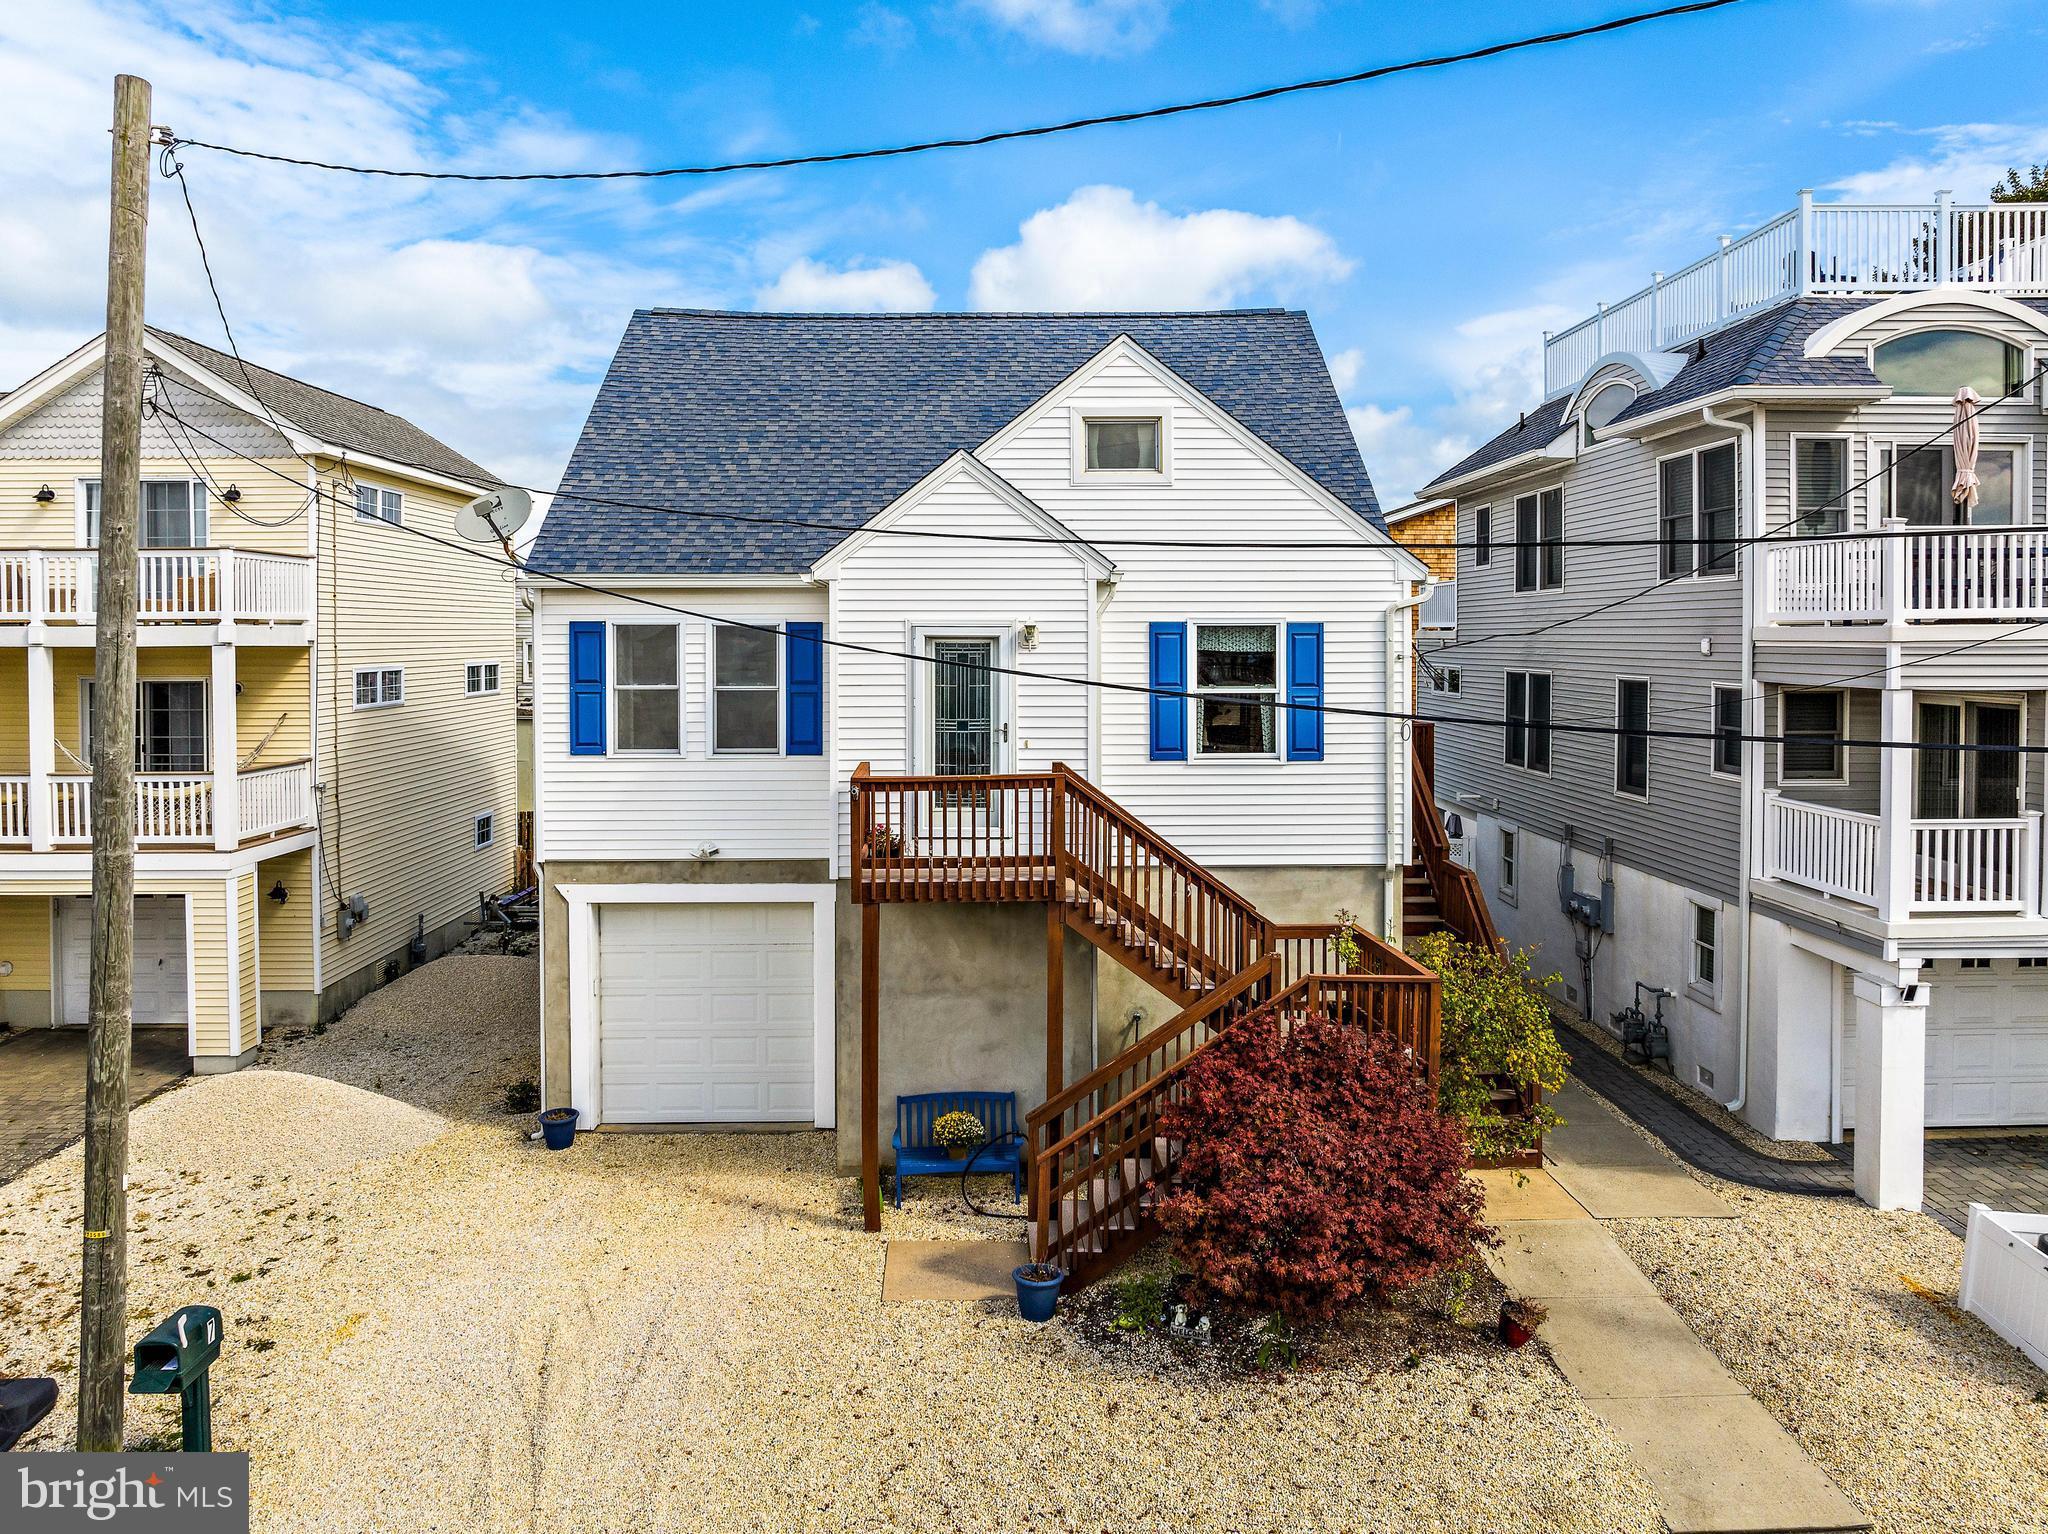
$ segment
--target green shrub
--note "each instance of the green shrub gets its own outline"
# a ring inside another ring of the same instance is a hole
[[[1537,1147],[1542,1133],[1563,1123],[1546,1101],[1527,1118],[1504,1116],[1491,1098],[1497,1081],[1506,1078],[1525,1094],[1538,1087],[1547,1097],[1564,1087],[1568,1065],[1540,990],[1559,978],[1532,979],[1527,952],[1513,951],[1503,958],[1439,932],[1419,939],[1413,956],[1442,977],[1441,1061],[1438,1082],[1439,1107],[1462,1121],[1475,1159],[1497,1159]]]

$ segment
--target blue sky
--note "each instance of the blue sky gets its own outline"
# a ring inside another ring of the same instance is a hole
[[[1200,117],[910,160],[681,182],[511,189],[374,183],[188,153],[189,173],[237,331],[251,356],[402,412],[506,475],[542,482],[557,474],[630,309],[665,302],[743,308],[1161,308],[1285,304],[1312,314],[1383,499],[1391,503],[1535,400],[1539,336],[1792,205],[1802,185],[1829,197],[1980,196],[2005,163],[2048,159],[2048,104],[2015,64],[2048,53],[2048,11],[2022,0],[1747,0],[1724,11],[1499,60]],[[194,0],[167,11],[106,0],[13,0],[0,10],[0,98],[32,107],[0,114],[0,386],[10,386],[100,328],[108,80],[124,67],[153,78],[158,119],[193,137],[390,165],[538,169],[690,162],[875,144],[1080,115],[1348,70],[1623,14],[1629,0],[1403,5],[1347,0],[959,0],[574,6],[341,0],[319,7]],[[156,183],[150,317],[211,342],[220,338],[172,188]]]

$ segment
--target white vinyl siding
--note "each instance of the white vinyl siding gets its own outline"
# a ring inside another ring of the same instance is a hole
[[[709,627],[699,619],[680,621],[684,750],[662,754],[573,756],[568,751],[567,691],[563,681],[570,621],[635,622],[651,610],[624,598],[571,590],[541,590],[534,619],[539,678],[534,700],[534,747],[539,765],[542,831],[548,859],[688,859],[707,843],[719,847],[721,860],[784,858],[825,859],[833,854],[834,794],[825,757],[714,756],[709,749]],[[753,622],[821,621],[826,617],[826,594],[818,588],[718,588],[649,592],[662,602]],[[828,750],[831,736],[833,683],[827,674]],[[900,622],[890,647],[903,644]]]
[[[1120,578],[1101,605],[1097,673],[1143,685],[1148,678],[1148,623],[1323,622],[1325,699],[1333,708],[1405,708],[1406,667],[1390,687],[1385,668],[1387,604],[1407,598],[1409,587],[1388,548],[1319,549],[1312,560],[1281,550],[1118,547],[1115,539],[1169,536],[1191,542],[1291,538],[1328,544],[1356,524],[1349,511],[1331,510],[1231,432],[1209,407],[1174,393],[1134,355],[1110,358],[1061,400],[1085,416],[1168,415],[1171,483],[1073,484],[1070,418],[1066,409],[1045,409],[980,454],[993,470],[1081,537],[1100,539]],[[1180,763],[1150,761],[1148,699],[1139,693],[1104,693],[1098,697],[1100,758],[1091,773],[1100,787],[1182,849],[1212,866],[1371,865],[1386,861],[1387,721],[1338,713],[1326,714],[1323,762],[1199,757]],[[1020,766],[1044,758],[1038,726],[1028,712],[1019,714]],[[1040,621],[1041,652],[1021,652],[1020,664],[1039,665],[1051,626],[1020,611],[1023,621]],[[1075,730],[1085,738],[1085,710],[1078,710]],[[1045,663],[1045,669],[1073,673],[1075,665]]]

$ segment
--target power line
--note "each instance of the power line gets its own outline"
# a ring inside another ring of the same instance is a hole
[[[171,135],[168,146],[200,148],[245,158],[333,172],[399,179],[469,182],[542,182],[639,180],[716,175],[893,158],[936,151],[965,149],[1233,107],[1461,64],[1619,31],[1661,20],[1718,10],[1738,0],[1696,0],[1690,3],[1641,12],[1582,27],[1531,36],[1469,50],[1375,67],[1343,75],[1302,81],[1224,96],[974,135],[851,151],[823,152],[777,158],[675,167],[573,172],[462,172],[372,167],[280,154]]]
[[[389,525],[420,539],[500,567],[547,579],[585,592],[700,621],[772,635],[786,643],[790,636],[780,624],[721,615],[598,584],[573,575],[495,556],[479,546],[440,536],[403,521]],[[1465,725],[1492,730],[1527,727],[1530,722],[1469,716],[1446,716],[1353,706],[1291,702],[1277,694],[1270,704],[1255,700],[1255,705],[1282,712],[1406,722]],[[1184,700],[1216,696],[1187,689],[1031,670],[1015,666],[946,661],[965,670],[1121,693]],[[2048,755],[2048,746],[1990,747],[1966,743],[1933,743],[1855,739],[1805,732],[1789,735],[1744,734],[1743,739],[1766,744],[1829,742],[1845,746],[1965,753],[1996,750]],[[1629,730],[1610,725],[1558,723],[1549,728],[1564,733],[1710,741],[1726,738],[1726,731]],[[828,635],[817,641],[826,647],[888,659],[937,666],[937,657]],[[235,448],[193,423],[182,423],[216,447],[290,483],[299,484],[290,475]],[[173,406],[160,405],[160,409],[176,414]]]
[[[1928,439],[1901,452],[1895,452],[1887,464],[1848,487],[1820,507],[1797,511],[1792,517],[1761,534],[1727,541],[1692,539],[1696,548],[1730,549],[1731,570],[1733,552],[1766,541],[1823,508],[1847,501],[1849,496],[1897,470],[1901,463],[1918,453],[1937,447],[1951,437],[1955,425],[1974,418],[1993,406],[2015,398],[2048,373],[2048,361],[1998,399],[1982,402],[1959,415],[1950,425]],[[1504,631],[1457,640],[1429,651],[1432,658],[1471,646],[1503,640],[1534,637],[1605,614],[1682,580],[1693,580],[1699,572],[1686,569],[1599,606],[1524,630]]]

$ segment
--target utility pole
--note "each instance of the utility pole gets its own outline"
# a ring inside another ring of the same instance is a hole
[[[147,80],[120,74],[115,81],[103,394],[96,618],[92,822],[92,921],[84,1158],[84,1204],[77,1447],[82,1452],[118,1452],[123,1446],[127,1313],[126,1246],[130,1067],[131,1063],[137,566],[144,344],[144,288],[152,89]]]

